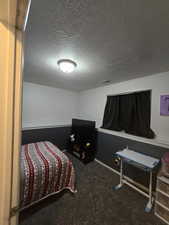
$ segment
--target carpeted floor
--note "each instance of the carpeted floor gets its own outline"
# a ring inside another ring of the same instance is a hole
[[[72,160],[74,164],[77,178],[77,186],[78,192],[74,195],[67,191],[59,195],[55,195],[24,211],[20,215],[20,225],[165,225],[152,213],[146,213],[144,209],[147,202],[147,199],[127,186],[124,186],[121,190],[113,191],[112,187],[119,183],[119,177],[107,169],[95,162],[93,162],[87,165],[83,165],[80,161],[70,155],[68,155]]]

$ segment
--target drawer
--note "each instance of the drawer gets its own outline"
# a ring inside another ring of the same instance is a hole
[[[168,208],[169,211],[169,197],[168,197],[160,192],[157,191],[156,196],[156,201]]]
[[[164,208],[161,206],[157,204],[156,205],[155,210],[155,214],[159,215],[162,219],[163,218],[169,225],[169,211]]]
[[[169,183],[162,181],[162,179],[158,178],[157,186],[157,190],[158,189],[165,193],[169,195]]]

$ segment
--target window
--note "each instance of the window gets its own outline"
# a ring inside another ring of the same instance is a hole
[[[114,96],[108,96],[107,99],[107,103],[106,103],[104,115],[102,128],[111,130],[120,131],[124,131],[127,133],[132,134],[138,136],[150,138],[154,138],[155,136],[154,132],[152,131],[150,127],[151,113],[151,91],[143,91],[141,92],[137,92],[129,94],[120,95]]]

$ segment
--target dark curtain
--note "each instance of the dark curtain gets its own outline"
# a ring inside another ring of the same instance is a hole
[[[143,92],[135,93],[123,95],[115,96],[108,96],[104,114],[103,124],[102,128],[119,131],[124,131],[127,133],[139,136],[150,138],[154,138],[155,134],[154,133],[151,129],[150,127],[151,109],[151,95],[150,91],[145,91]]]
[[[118,96],[108,96],[107,99],[106,107],[105,108],[103,121],[103,125],[102,127],[106,129],[114,130],[119,131],[121,130],[120,123],[120,97]]]

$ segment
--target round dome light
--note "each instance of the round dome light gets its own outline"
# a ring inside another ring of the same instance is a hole
[[[61,71],[65,73],[70,73],[74,71],[77,65],[74,61],[67,59],[63,59],[58,61],[58,65]]]

